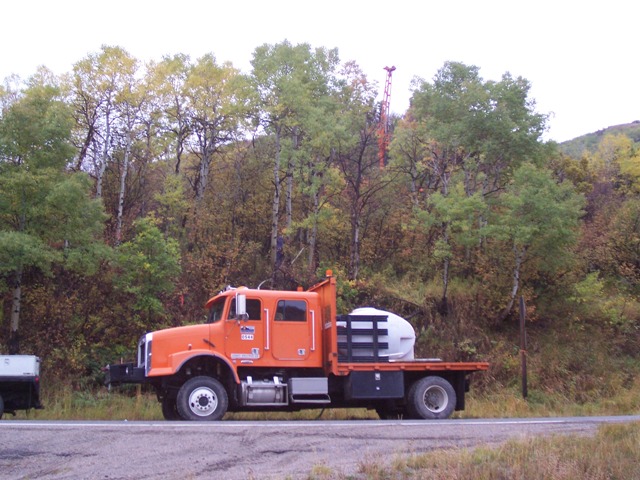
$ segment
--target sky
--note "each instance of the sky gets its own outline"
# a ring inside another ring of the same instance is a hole
[[[26,80],[42,64],[58,75],[72,71],[73,65],[91,53],[97,53],[102,45],[119,46],[141,61],[160,60],[164,55],[187,54],[194,60],[209,52],[220,62],[228,61],[247,74],[255,47],[282,42],[308,43],[313,47],[337,48],[341,61],[355,60],[371,80],[377,81],[381,96],[386,76],[385,66],[395,66],[390,101],[391,112],[401,115],[408,109],[412,78],[431,80],[447,60],[478,66],[483,80],[499,80],[504,73],[526,78],[531,84],[530,97],[536,101],[536,112],[550,115],[545,140],[564,141],[611,126],[640,120],[640,64],[638,60],[640,3],[633,0],[581,0],[541,0],[524,2],[520,0],[429,0],[296,0],[108,0],[5,0],[0,8],[0,82],[13,73]]]

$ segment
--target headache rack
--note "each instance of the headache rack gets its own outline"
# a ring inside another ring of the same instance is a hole
[[[337,328],[338,342],[338,363],[370,363],[389,362],[389,355],[380,353],[384,351],[388,352],[389,346],[388,341],[381,341],[381,337],[388,337],[389,332],[388,328],[381,328],[381,324],[386,327],[388,317],[384,315],[339,315]]]

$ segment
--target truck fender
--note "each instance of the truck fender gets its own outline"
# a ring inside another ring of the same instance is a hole
[[[236,384],[240,384],[240,379],[235,368],[226,357],[213,353],[208,350],[192,350],[190,351],[185,351],[176,353],[169,356],[172,372],[169,374],[174,374],[180,371],[187,362],[197,357],[210,357],[221,360],[227,366],[233,377]]]

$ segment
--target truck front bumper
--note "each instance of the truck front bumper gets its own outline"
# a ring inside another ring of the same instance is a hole
[[[136,384],[145,383],[147,380],[145,376],[145,371],[144,367],[139,367],[132,363],[127,363],[123,364],[108,365],[105,369],[106,374],[105,379],[105,385]]]

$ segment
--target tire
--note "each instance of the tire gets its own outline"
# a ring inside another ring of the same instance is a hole
[[[1,395],[0,396],[0,419],[1,419],[4,413],[4,401]]]
[[[162,413],[165,420],[171,421],[182,420],[177,408],[177,400],[173,397],[169,397],[165,396],[161,402],[162,408]]]
[[[228,395],[222,384],[216,379],[205,376],[198,376],[191,379],[184,383],[178,392],[177,399],[177,410],[181,418],[185,420],[198,421],[209,421],[220,420],[226,413],[228,406]]]
[[[457,400],[455,391],[451,384],[442,377],[434,376],[429,376],[416,381],[411,387],[408,394],[408,412],[412,417],[420,419],[444,419],[449,418],[454,411]]]

